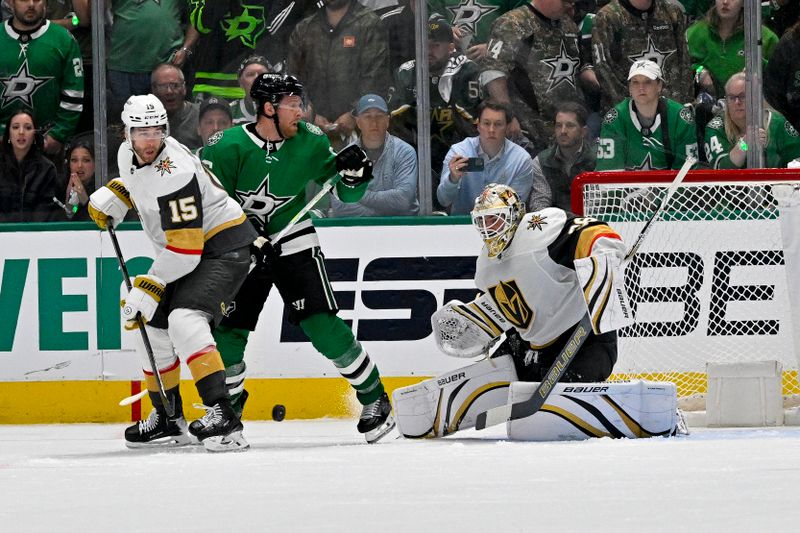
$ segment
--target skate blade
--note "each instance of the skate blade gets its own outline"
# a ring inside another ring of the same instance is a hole
[[[149,449],[172,448],[190,445],[195,443],[196,439],[187,434],[165,437],[147,442],[134,442],[126,441],[125,444],[128,449]]]
[[[394,419],[392,415],[390,414],[381,426],[369,431],[364,434],[366,439],[367,443],[372,444],[376,443],[394,429],[396,424]]]
[[[208,452],[217,453],[246,451],[250,446],[240,431],[235,431],[225,436],[219,436],[209,437],[202,441],[203,445]]]

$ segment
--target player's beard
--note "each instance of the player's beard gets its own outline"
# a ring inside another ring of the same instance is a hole
[[[294,123],[294,125],[279,123],[280,132],[281,136],[285,139],[289,139],[297,135],[298,127],[300,122]]]
[[[21,22],[25,25],[29,27],[37,27],[43,22],[45,15],[44,6],[41,10],[34,7],[29,10],[25,10],[18,14],[17,16]],[[42,6],[46,5],[43,2]]]

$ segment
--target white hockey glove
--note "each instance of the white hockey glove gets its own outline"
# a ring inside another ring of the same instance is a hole
[[[591,320],[594,333],[599,334],[620,329],[633,323],[634,321],[624,284],[624,275],[620,267],[621,259],[618,254],[608,251],[573,261],[582,292]]]
[[[127,321],[126,325],[126,329],[135,329],[137,326],[137,315],[141,315],[145,322],[149,322],[152,318],[165,292],[166,283],[158,277],[150,275],[139,275],[133,281],[133,287],[125,299],[122,303],[122,317]]]
[[[431,322],[437,344],[441,351],[450,356],[462,358],[471,358],[488,352],[492,344],[508,327],[507,323],[488,302],[486,295],[481,295],[472,302],[465,304],[457,300],[450,301],[432,315]]]
[[[120,180],[112,180],[105,186],[97,190],[90,196],[88,207],[89,214],[101,230],[106,230],[109,217],[113,219],[114,228],[123,220],[128,211],[132,206],[129,193]]]

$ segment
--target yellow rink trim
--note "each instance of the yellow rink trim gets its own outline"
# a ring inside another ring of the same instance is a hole
[[[132,413],[138,410],[146,417],[152,407],[147,397],[141,400],[141,405],[118,406],[119,401],[132,394],[130,381],[41,381],[37,382],[0,382],[0,424],[69,423],[95,423],[128,422],[132,420]],[[245,411],[244,420],[272,420],[272,408],[278,403],[286,407],[286,419],[353,418],[361,411],[353,390],[343,378],[251,379],[247,378],[246,387],[250,394]],[[204,411],[192,408],[192,403],[201,403],[192,380],[181,380],[181,389],[185,416],[189,419],[200,418]],[[394,389],[418,383],[430,376],[384,377],[383,382],[390,396]]]
[[[607,381],[621,381],[638,379],[652,381],[670,381],[676,383],[678,397],[684,397],[699,394],[707,394],[707,375],[703,372],[654,372],[652,373],[618,373],[612,374]],[[785,396],[800,395],[800,384],[797,370],[789,370],[782,373],[782,394]]]

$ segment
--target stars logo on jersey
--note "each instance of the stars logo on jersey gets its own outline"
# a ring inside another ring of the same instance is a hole
[[[277,196],[268,192],[269,175],[267,175],[262,182],[259,188],[255,191],[244,191],[236,190],[235,193],[240,203],[243,210],[256,225],[260,233],[264,231],[272,213],[294,198],[290,196],[284,197]]]
[[[238,38],[242,44],[249,48],[255,48],[257,41],[266,29],[266,23],[264,15],[265,10],[263,6],[255,5],[243,5],[241,14],[224,19],[221,23],[224,30],[227,41],[231,41]]]
[[[579,63],[578,59],[570,56],[566,48],[566,43],[562,40],[561,42],[559,55],[549,59],[544,59],[541,61],[551,68],[551,73],[548,78],[549,84],[547,92],[557,87],[562,83],[566,83],[575,89],[575,73]]]
[[[504,316],[515,326],[522,329],[527,329],[531,323],[534,315],[533,311],[524,298],[515,280],[501,281],[497,286],[489,287],[488,291],[491,296]]]
[[[665,62],[667,58],[676,52],[676,49],[665,51],[658,49],[652,39],[652,36],[648,36],[648,43],[647,48],[637,55],[628,56],[632,63],[633,63],[639,60],[650,60],[658,64],[658,65],[663,71]]]
[[[455,6],[448,6],[447,8],[453,15],[452,26],[459,26],[466,27],[474,36],[477,24],[482,17],[497,10],[498,6],[487,5],[479,3],[475,0],[466,0]]]
[[[171,170],[176,168],[174,164],[171,161],[169,157],[167,157],[155,163],[154,166],[155,170],[159,172],[161,177],[163,177],[165,173],[171,174]]]
[[[632,168],[631,170],[644,171],[654,170],[658,170],[659,168],[655,166],[652,160],[652,154],[648,152],[644,159],[642,161],[640,165]]]
[[[4,85],[2,94],[0,97],[0,107],[5,107],[17,100],[29,107],[33,107],[33,97],[40,88],[54,77],[38,77],[31,74],[29,70],[27,60],[25,60],[15,74],[5,78],[0,78],[0,83]]]
[[[528,222],[527,229],[529,230],[533,229],[537,229],[543,232],[543,225],[549,224],[545,221],[547,217],[546,216],[542,216],[538,214],[533,214]]]
[[[309,122],[304,122],[305,125],[307,130],[311,133],[319,136],[323,136],[324,134],[322,130],[317,126],[315,124],[307,123]]]
[[[209,146],[217,144],[222,137],[223,135],[223,131],[218,131],[214,133],[208,138],[207,145]]]

